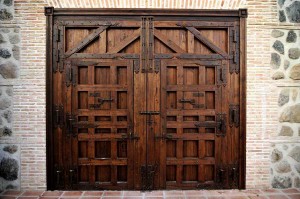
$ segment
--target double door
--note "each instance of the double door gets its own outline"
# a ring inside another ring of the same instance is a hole
[[[183,13],[162,15],[159,11],[149,10],[132,13],[123,10],[111,11],[98,10],[89,14],[78,11],[68,11],[56,9],[48,18],[48,40],[47,135],[48,189],[110,190],[204,189],[244,188],[245,139],[244,104],[245,96],[244,67],[244,19],[241,11],[232,11],[232,17],[220,11],[220,16],[213,17],[202,17],[200,11],[195,12],[197,16],[189,17]]]

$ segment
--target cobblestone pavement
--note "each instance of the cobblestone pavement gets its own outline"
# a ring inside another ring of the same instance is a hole
[[[1,199],[63,199],[89,199],[87,198],[96,199],[115,199],[119,198],[124,199],[130,198],[135,199],[162,199],[166,198],[179,199],[300,199],[300,189],[284,189],[280,190],[276,189],[260,190],[254,190],[250,189],[248,190],[199,190],[179,191],[175,190],[167,191],[154,191],[150,192],[130,191],[6,191],[1,193],[0,196]]]

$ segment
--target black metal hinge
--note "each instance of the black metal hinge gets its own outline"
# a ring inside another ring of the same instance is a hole
[[[226,62],[224,61],[222,61],[222,65],[217,66],[217,85],[219,86],[221,85],[226,86],[227,82],[226,66]]]
[[[217,123],[216,136],[220,136],[224,137],[226,134],[226,114],[224,113],[220,113],[218,114],[217,115]]]
[[[77,135],[73,128],[75,127],[76,123],[76,116],[69,113],[67,113],[66,116],[66,126],[67,136],[71,136],[71,135],[75,137]]]
[[[64,109],[63,105],[54,105],[53,113],[54,119],[53,117],[54,124],[54,128],[62,128],[64,125]]]
[[[139,59],[135,59],[133,62],[134,67],[134,71],[137,75],[139,73],[140,67],[140,60]]]
[[[238,128],[240,124],[240,109],[239,105],[235,105],[231,104],[229,106],[229,123],[230,127],[233,127],[234,126]]]
[[[63,63],[65,63],[66,75],[66,86],[69,87],[71,85],[76,86],[76,78],[77,76],[76,71],[74,67],[72,67],[71,63],[72,62],[68,60]]]
[[[234,73],[238,74],[240,72],[239,59],[239,34],[238,27],[235,27],[230,29],[231,30],[230,37],[230,49],[231,57],[229,70],[230,74]]]
[[[68,171],[69,183],[69,187],[70,189],[74,189],[76,188],[77,180],[77,167],[75,166],[71,167],[70,167]]]
[[[64,186],[64,169],[61,167],[57,165],[54,166],[54,170],[55,174],[54,172],[55,185],[57,189],[62,189]]]

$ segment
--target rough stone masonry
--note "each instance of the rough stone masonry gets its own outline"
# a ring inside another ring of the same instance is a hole
[[[19,75],[20,55],[20,28],[9,24],[13,20],[14,14],[14,6],[12,0],[0,0],[0,25],[0,34],[0,139],[3,140],[7,139],[13,135],[12,125],[13,119],[13,84],[10,80],[17,79]],[[0,144],[0,190],[11,189],[19,189],[20,185],[20,152],[18,144]]]

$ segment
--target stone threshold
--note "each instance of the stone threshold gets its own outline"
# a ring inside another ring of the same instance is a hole
[[[181,190],[159,191],[144,192],[136,191],[36,191],[32,190],[22,191],[14,191],[8,190],[0,193],[0,198],[3,199],[76,199],[89,199],[87,198],[96,199],[130,199],[128,198],[137,199],[180,199],[300,199],[300,189],[293,188],[291,189],[259,189],[237,190],[189,190],[185,191]]]

